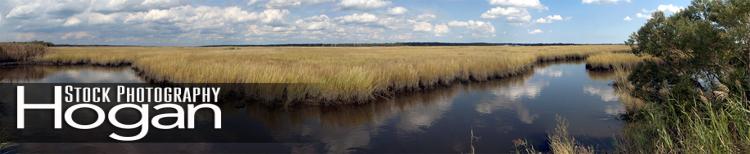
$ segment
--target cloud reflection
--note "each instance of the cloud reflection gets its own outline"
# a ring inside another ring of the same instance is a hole
[[[485,101],[478,104],[475,108],[476,111],[483,114],[490,114],[499,109],[510,109],[516,111],[519,120],[527,124],[533,123],[535,119],[539,118],[539,115],[531,113],[529,109],[521,102],[519,100],[523,98],[533,99],[539,96],[542,89],[550,83],[543,81],[528,81],[526,82],[517,83],[491,90],[492,94],[495,96],[493,100],[489,101]]]
[[[142,83],[144,82],[135,72],[129,68],[121,67],[99,67],[77,66],[18,66],[20,67],[4,68],[0,69],[4,73],[0,73],[0,82],[13,83]]]
[[[563,71],[555,69],[547,68],[543,68],[541,69],[536,69],[535,73],[542,76],[550,77],[554,78],[558,78],[563,76]]]
[[[586,85],[583,89],[585,94],[591,95],[595,95],[600,97],[602,101],[609,102],[613,102],[618,101],[619,97],[616,94],[613,88],[609,87],[595,87],[590,85]]]

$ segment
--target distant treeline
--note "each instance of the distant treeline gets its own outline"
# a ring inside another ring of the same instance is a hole
[[[0,42],[0,44],[17,44],[21,45],[26,44],[40,45],[50,47],[114,47],[133,46],[137,46],[135,45],[97,45],[77,44],[57,44],[50,42],[35,40],[34,41],[22,42]]]
[[[562,43],[480,43],[455,43],[433,42],[402,42],[400,43],[352,43],[330,44],[319,43],[311,44],[278,44],[256,45],[212,45],[200,46],[203,47],[283,47],[288,46],[311,47],[378,47],[385,46],[383,47],[392,46],[553,46],[576,45],[586,45],[584,44]]]
[[[40,45],[50,47],[50,46],[54,46],[56,45],[50,42],[49,42],[34,40],[34,41],[22,42],[0,42],[0,44],[8,44],[25,45]]]

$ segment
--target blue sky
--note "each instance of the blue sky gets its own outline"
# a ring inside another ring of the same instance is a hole
[[[372,43],[395,42],[468,42],[521,43],[621,43],[646,21],[651,12],[659,10],[671,14],[690,4],[685,0],[226,0],[26,0],[8,0],[0,6],[0,41],[15,41],[44,40],[56,43],[85,44],[174,45],[247,44],[308,43]]]

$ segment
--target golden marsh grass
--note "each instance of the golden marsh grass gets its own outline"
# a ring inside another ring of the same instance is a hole
[[[594,54],[630,50],[626,45],[589,45],[587,46],[551,46],[529,47],[522,46],[464,47],[253,47],[231,48],[165,47],[64,47],[52,48],[49,54],[36,59],[40,62],[75,64],[115,65],[128,64],[140,71],[148,78],[159,81],[166,81],[174,83],[305,83],[309,86],[301,86],[288,90],[283,99],[288,102],[305,102],[314,104],[357,103],[368,101],[380,97],[387,97],[397,92],[419,90],[458,81],[480,81],[512,75],[527,70],[539,61],[558,59],[581,58]]]
[[[626,69],[633,68],[642,62],[651,60],[654,61],[658,59],[651,56],[638,56],[634,54],[630,53],[601,53],[603,54],[598,54],[590,56],[586,60],[586,64],[588,69],[599,70],[612,70],[621,68]]]

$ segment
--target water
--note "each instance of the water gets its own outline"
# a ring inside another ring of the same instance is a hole
[[[568,120],[570,133],[580,142],[604,151],[613,149],[613,137],[620,134],[624,123],[616,117],[625,111],[611,85],[612,74],[587,72],[584,65],[579,63],[567,63],[538,67],[533,71],[510,78],[479,83],[466,83],[415,94],[409,94],[389,100],[357,106],[317,107],[299,107],[291,109],[269,108],[261,105],[232,102],[223,106],[225,130],[258,142],[268,142],[268,144],[250,143],[160,143],[118,144],[90,143],[48,144],[22,144],[18,151],[35,152],[86,151],[93,152],[117,149],[145,152],[235,152],[248,150],[274,152],[385,153],[450,153],[469,152],[472,147],[479,153],[505,153],[514,151],[513,140],[524,139],[541,151],[550,150],[547,146],[547,134],[555,128],[557,116]],[[122,82],[131,83],[144,82],[129,68],[31,66],[27,67],[1,68],[0,80],[6,82],[75,82]]]

